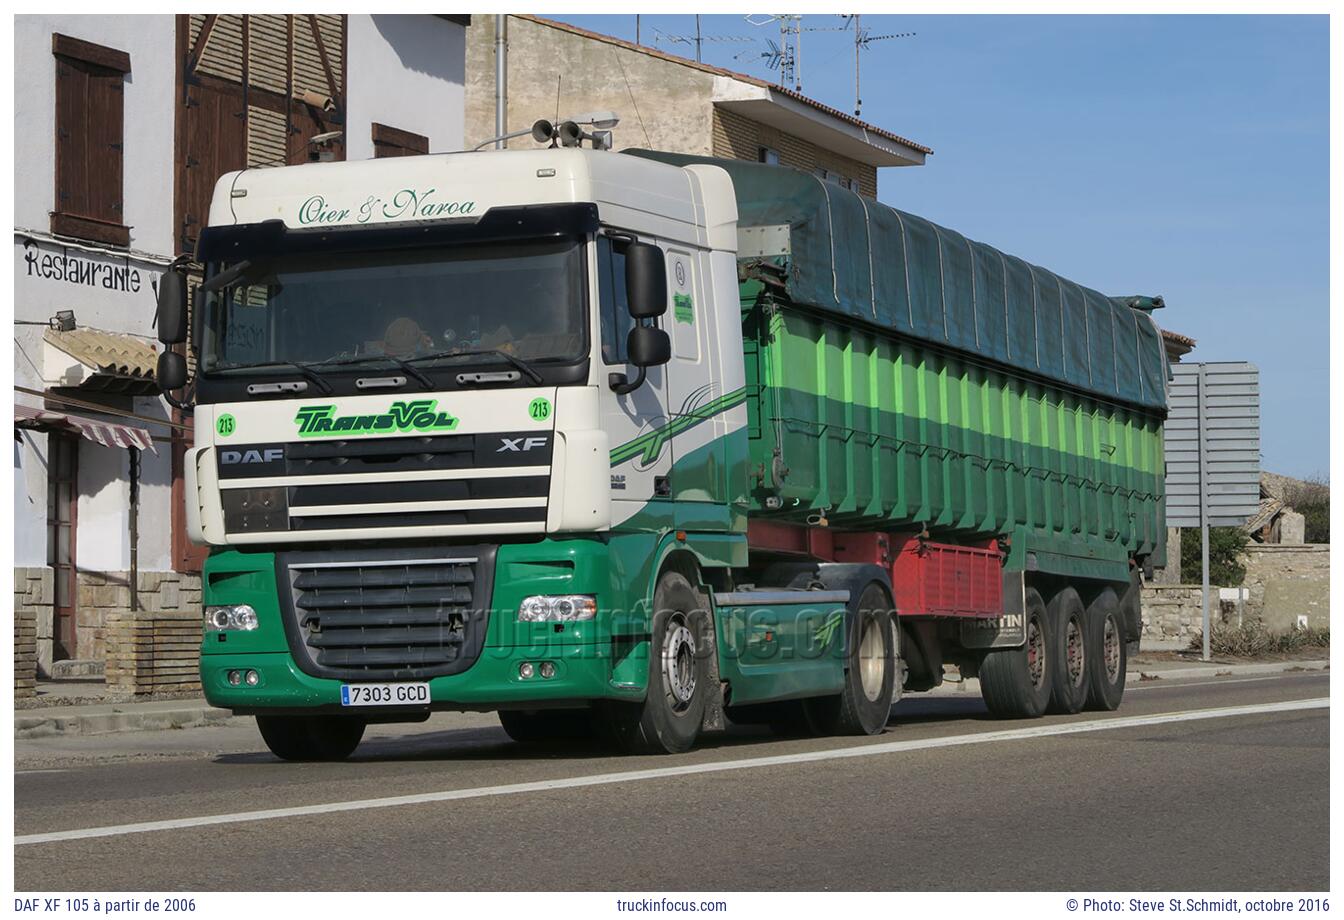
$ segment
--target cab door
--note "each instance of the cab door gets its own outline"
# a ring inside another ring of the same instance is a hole
[[[597,238],[596,255],[600,344],[599,364],[603,428],[609,433],[611,446],[611,491],[613,528],[624,524],[641,529],[672,527],[670,474],[673,458],[667,442],[670,428],[667,367],[650,367],[645,382],[632,392],[620,396],[612,391],[609,380],[611,374],[621,374],[633,382],[639,370],[627,362],[626,339],[634,323],[627,306],[625,268],[625,239],[601,235]],[[667,315],[654,323],[666,329]]]

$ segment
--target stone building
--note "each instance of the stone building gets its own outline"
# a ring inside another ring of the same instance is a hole
[[[531,16],[509,15],[505,19],[505,102],[507,132],[527,129],[536,119],[565,120],[590,112],[617,112],[621,119],[613,134],[613,148],[642,147],[690,154],[779,163],[804,170],[876,198],[878,168],[922,165],[932,150],[776,84],[565,24]],[[475,16],[467,33],[466,140],[470,148],[496,135],[496,16]],[[535,146],[527,136],[510,142],[514,146]]]
[[[466,16],[417,15],[31,15],[15,18],[15,292],[14,584],[17,690],[30,690],[35,669],[49,673],[55,662],[74,658],[93,672],[108,653],[108,618],[141,611],[199,610],[201,551],[187,541],[181,497],[181,456],[190,443],[190,417],[171,409],[155,384],[154,297],[159,276],[175,258],[190,259],[217,176],[227,171],[327,159],[360,158],[462,148]]]

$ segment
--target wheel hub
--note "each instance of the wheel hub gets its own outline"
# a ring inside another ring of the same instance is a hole
[[[876,617],[869,616],[864,619],[859,648],[859,668],[862,688],[867,700],[876,701],[880,696],[884,681],[886,659],[883,634]]]
[[[681,617],[677,616],[669,620],[663,643],[662,664],[665,687],[674,704],[674,708],[685,708],[693,697],[696,686],[695,661],[695,643],[694,636]]]
[[[1066,665],[1071,684],[1076,687],[1082,685],[1085,675],[1085,657],[1083,628],[1078,618],[1070,618],[1066,630]]]
[[[1113,618],[1107,617],[1104,628],[1103,641],[1103,658],[1108,681],[1113,684],[1117,683],[1120,677],[1121,651],[1119,632]]]
[[[1043,685],[1045,678],[1045,658],[1044,637],[1037,621],[1033,618],[1028,623],[1026,648],[1028,672],[1034,688],[1039,688]]]

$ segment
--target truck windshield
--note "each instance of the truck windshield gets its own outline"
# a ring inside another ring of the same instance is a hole
[[[273,260],[254,256],[232,284],[207,296],[203,319],[201,361],[206,373],[267,366],[267,372],[292,373],[292,365],[333,362],[332,371],[366,358],[424,359],[415,365],[427,372],[440,363],[453,363],[455,372],[464,364],[489,361],[492,350],[532,363],[571,363],[583,357],[587,347],[581,243],[573,238],[429,249],[277,255]],[[227,264],[211,266],[218,272],[235,267]],[[477,351],[475,358],[455,355]]]

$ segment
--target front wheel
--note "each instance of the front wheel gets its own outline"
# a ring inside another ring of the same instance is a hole
[[[606,703],[598,713],[604,733],[620,748],[628,752],[679,753],[689,750],[698,738],[710,692],[710,655],[715,653],[712,636],[713,630],[706,601],[683,574],[668,571],[659,577],[654,594],[654,613],[651,624],[648,691],[644,703]]]
[[[280,759],[288,761],[338,761],[346,759],[359,745],[366,727],[362,720],[338,716],[269,716],[257,715],[256,720],[258,728],[269,750]]]

